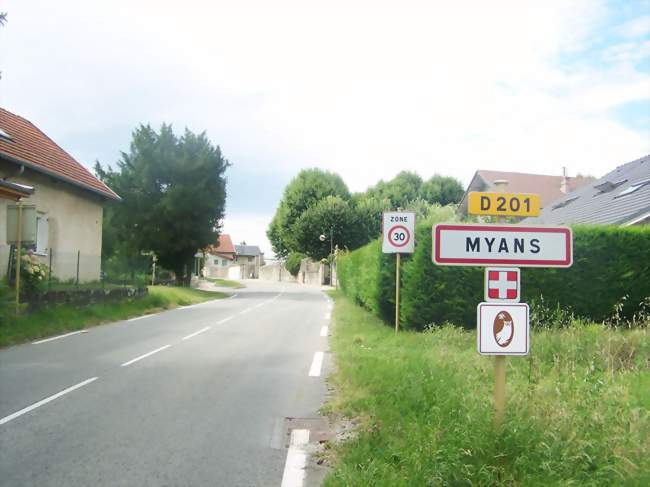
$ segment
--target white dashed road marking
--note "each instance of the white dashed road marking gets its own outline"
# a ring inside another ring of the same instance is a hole
[[[78,331],[72,332],[65,334],[45,339],[32,342],[32,344],[40,344],[60,339],[71,336],[88,332],[88,330],[80,330]]]
[[[169,344],[152,351],[142,355],[122,364],[121,363],[121,367],[125,367],[159,352],[171,347],[171,345]]]
[[[97,377],[93,377],[75,385],[61,391],[55,394],[33,404],[10,415],[0,419],[0,426],[27,413],[56,399],[66,394],[82,387],[93,382],[99,378]]]
[[[326,337],[328,334],[328,326],[322,326],[320,333],[321,338],[322,337]]]
[[[211,328],[210,326],[206,326],[206,327],[182,338],[182,340],[186,340],[196,336],[204,332],[209,330]]]

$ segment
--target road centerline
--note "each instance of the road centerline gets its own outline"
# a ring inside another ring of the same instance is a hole
[[[166,345],[135,358],[122,364],[121,363],[121,367],[125,367],[130,365],[141,360],[161,351],[162,351],[172,346],[169,344]]]
[[[186,340],[194,337],[212,328],[209,326],[207,326],[197,331],[182,338],[182,340]]]
[[[0,425],[7,423],[29,412],[54,400],[66,394],[91,383],[98,379],[98,377],[93,377],[63,390],[42,400],[35,403],[5,417],[0,419]]]

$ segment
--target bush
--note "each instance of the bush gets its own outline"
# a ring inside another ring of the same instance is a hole
[[[31,293],[41,291],[45,289],[47,283],[48,267],[46,264],[41,263],[36,255],[35,255],[30,251],[21,256],[21,273],[20,271],[21,282],[20,291],[22,295],[24,292]]]
[[[0,282],[0,325],[7,323],[9,316],[12,316],[14,311],[12,307],[12,299],[15,295],[11,290],[4,282]]]
[[[305,254],[297,252],[290,252],[286,260],[285,266],[289,273],[294,276],[294,277],[298,275],[300,268],[302,259],[307,257]]]
[[[574,265],[567,269],[522,269],[522,301],[537,305],[543,302],[544,308],[597,321],[606,321],[614,314],[620,319],[631,320],[640,310],[644,301],[650,294],[650,227],[575,226],[573,230],[574,240]],[[424,329],[428,324],[457,323],[469,328],[476,327],[476,305],[483,300],[484,268],[478,267],[435,266],[431,259],[432,239],[431,220],[418,225],[416,231],[416,252],[402,261],[401,323],[405,328]],[[376,241],[341,258],[339,262],[339,277],[343,291],[360,304],[389,321],[394,312],[394,256],[381,254],[380,241]],[[537,306],[535,316],[550,316]]]

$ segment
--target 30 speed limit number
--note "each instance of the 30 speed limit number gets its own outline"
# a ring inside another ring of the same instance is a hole
[[[382,249],[384,253],[414,253],[414,244],[415,214],[411,212],[385,212],[383,215],[383,238]]]

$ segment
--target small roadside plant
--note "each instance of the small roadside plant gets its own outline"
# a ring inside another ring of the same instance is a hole
[[[37,256],[33,254],[34,253],[30,251],[21,257],[21,291],[30,293],[43,291],[46,285],[46,281],[48,273],[48,266],[40,262]]]

